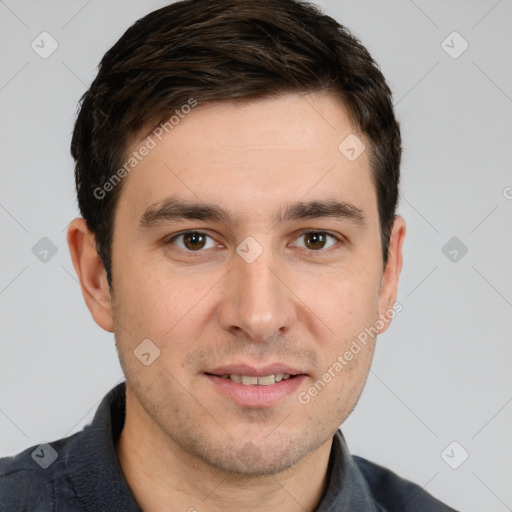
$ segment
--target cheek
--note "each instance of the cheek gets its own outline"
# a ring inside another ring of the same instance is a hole
[[[306,298],[304,302],[318,322],[323,323],[328,333],[329,342],[336,349],[341,348],[368,326],[373,324],[377,318],[379,277],[376,272],[365,272],[361,269],[353,270],[323,276],[316,280],[317,285],[322,282],[322,286],[313,287],[311,281],[304,282],[298,295]]]
[[[120,326],[124,327],[123,336],[128,332],[133,341],[149,338],[153,340],[160,346],[164,346],[171,337],[174,344],[182,338],[179,334],[182,326],[187,326],[190,335],[194,325],[199,326],[200,322],[199,315],[205,316],[204,308],[208,303],[207,292],[213,289],[218,280],[217,276],[193,275],[174,271],[170,273],[169,269],[154,265],[150,271],[125,268],[125,276],[129,276],[119,283],[115,283],[116,303],[114,310]],[[184,343],[188,340],[183,338]]]

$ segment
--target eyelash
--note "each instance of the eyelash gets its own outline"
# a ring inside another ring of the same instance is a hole
[[[340,235],[336,235],[328,231],[322,230],[307,230],[300,233],[295,240],[310,234],[323,234],[335,240],[335,243],[342,244],[346,241],[345,238]],[[174,235],[166,240],[166,245],[175,245],[174,242],[179,238],[185,236],[189,234],[195,234],[202,235],[211,239],[214,240],[212,236],[205,232],[196,230],[187,230]],[[199,249],[196,251],[186,249],[176,246],[178,250],[184,251],[191,254],[197,253],[197,257],[206,250],[203,249]],[[300,248],[305,249],[312,254],[318,253],[320,254],[325,252],[331,248],[332,246],[326,249],[312,250],[314,249]]]

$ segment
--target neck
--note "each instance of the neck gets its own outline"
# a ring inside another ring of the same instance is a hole
[[[191,512],[218,512],[228,510],[268,512],[278,510],[285,512],[298,512],[313,511],[319,503],[326,486],[328,462],[332,443],[332,438],[286,471],[272,475],[258,476],[249,476],[225,472],[209,465],[183,449],[161,430],[142,409],[135,398],[127,389],[126,400],[126,415],[124,427],[117,444],[117,453],[124,476],[140,508],[146,512],[167,512],[169,508]]]

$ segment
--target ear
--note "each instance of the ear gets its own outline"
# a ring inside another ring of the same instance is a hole
[[[113,332],[113,323],[111,297],[104,266],[96,250],[95,236],[90,232],[84,219],[79,217],[70,223],[67,234],[67,240],[73,264],[79,280],[83,296],[95,322],[106,331]]]
[[[396,301],[399,277],[401,272],[403,260],[402,249],[406,231],[405,221],[402,217],[396,216],[393,224],[388,251],[388,259],[382,279],[379,293],[378,310],[380,317],[384,316],[389,317],[389,311],[394,309],[393,307]],[[384,332],[389,326],[391,322],[387,321],[382,329],[378,333]]]

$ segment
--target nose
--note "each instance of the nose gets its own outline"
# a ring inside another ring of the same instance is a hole
[[[249,263],[240,257],[235,256],[234,267],[226,277],[223,298],[220,305],[219,317],[222,327],[232,333],[239,334],[243,332],[248,339],[257,342],[264,342],[273,336],[286,333],[297,319],[296,305],[293,292],[286,283],[286,276],[267,249],[254,261]]]

